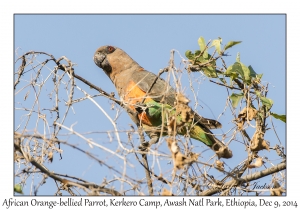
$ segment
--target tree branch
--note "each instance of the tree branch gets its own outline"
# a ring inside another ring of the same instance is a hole
[[[258,172],[244,176],[239,179],[243,180],[239,182],[239,185],[244,183],[259,179],[261,178],[269,175],[280,171],[286,169],[286,163],[280,163],[280,164]],[[200,194],[202,196],[209,196],[214,194],[220,192],[225,189],[228,189],[228,186],[237,186],[236,180],[232,180],[225,183],[220,187],[212,188],[205,191]]]

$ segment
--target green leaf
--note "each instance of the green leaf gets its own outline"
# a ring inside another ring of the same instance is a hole
[[[202,52],[200,50],[196,50],[194,54],[196,56],[197,56]]]
[[[286,115],[279,115],[275,113],[272,113],[271,111],[271,115],[275,118],[280,120],[286,123]]]
[[[202,51],[204,50],[206,46],[205,39],[202,37],[201,36],[198,40],[198,44],[200,48],[201,52]]]
[[[200,47],[201,52],[203,52],[204,50],[203,56],[205,59],[208,58],[208,52],[207,52],[205,39],[202,37],[201,36],[198,40],[198,43]]]
[[[274,102],[272,101],[274,100],[264,97],[260,97],[262,104],[266,106],[267,110],[270,110]]]
[[[246,83],[249,84],[251,83],[251,79],[250,74],[251,76],[251,70],[246,66],[242,63],[240,61],[241,67],[242,65],[243,74],[243,78]]]
[[[224,51],[234,46],[235,45],[239,44],[240,43],[242,42],[240,41],[230,41],[225,45],[224,50]]]
[[[221,44],[222,40],[220,37],[219,39],[213,40],[211,46],[211,47],[215,46],[215,48],[220,55],[221,53]]]
[[[201,35],[200,38],[198,40],[198,44],[200,48],[200,49],[202,52],[205,48],[206,47],[205,40]]]
[[[188,59],[193,60],[194,60],[194,56],[195,57],[193,53],[189,50],[188,49],[185,53],[185,55]]]
[[[22,190],[22,186],[20,184],[16,184],[14,187],[14,192],[16,192],[22,194],[23,194]]]
[[[267,110],[271,109],[272,106],[274,102],[272,101],[274,100],[261,96],[261,93],[259,91],[255,91],[255,93],[260,99],[262,103],[262,104],[266,106]]]
[[[201,57],[197,57],[196,60],[197,61],[201,63],[203,63],[207,61],[203,56],[199,56]],[[195,57],[196,57],[196,56],[195,55]]]
[[[214,68],[210,66],[204,66],[206,67],[202,67],[202,69],[205,75],[212,78],[216,78],[217,76],[217,74]]]
[[[232,66],[234,65],[230,65],[226,70],[224,74],[228,76],[230,76],[231,73],[233,73],[232,70]]]
[[[228,67],[224,74],[227,76],[228,76],[233,80],[237,78],[238,76],[238,72],[237,74],[234,70],[233,72],[233,65],[232,65]]]
[[[280,120],[286,123],[286,115],[279,115],[275,113],[271,113],[273,112],[269,113],[275,118]]]
[[[232,104],[233,107],[236,108],[240,100],[243,98],[244,94],[243,93],[235,94],[237,93],[232,93],[232,95],[230,97]]]
[[[229,76],[233,79],[235,79],[239,74],[245,83],[250,84],[251,80],[250,75],[250,71],[243,63],[239,62],[235,62],[234,64],[228,67],[225,73],[225,75]]]
[[[232,72],[236,72],[237,73],[243,78],[244,76],[242,66],[240,63],[241,62],[235,62],[232,67]]]
[[[250,75],[253,79],[254,76],[255,78],[257,74],[254,70],[250,64],[248,67],[248,68],[250,71]]]

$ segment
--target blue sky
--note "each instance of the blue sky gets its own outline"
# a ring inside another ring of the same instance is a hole
[[[263,73],[263,81],[270,82],[268,97],[275,101],[272,111],[278,114],[286,114],[286,34],[285,15],[16,15],[14,20],[15,38],[14,46],[19,55],[28,51],[43,51],[58,57],[65,56],[77,64],[74,72],[108,92],[115,92],[114,86],[101,69],[94,64],[92,57],[97,48],[104,45],[111,45],[119,47],[125,51],[144,68],[155,73],[169,64],[170,50],[175,49],[175,65],[180,68],[180,54],[183,58],[186,50],[198,50],[197,40],[201,35],[207,40],[221,37],[224,45],[231,40],[243,42],[227,51],[229,56],[225,58],[228,65],[234,64],[238,51],[241,55],[241,60],[244,64],[252,66],[257,73]],[[67,147],[63,147],[64,151],[62,161],[55,155],[54,163],[49,165],[50,169],[62,174],[67,173],[100,183],[105,176],[111,176],[112,172]],[[89,132],[113,130],[112,126],[98,108],[88,100],[75,104],[66,121],[66,126],[70,126],[76,122],[73,128],[77,131],[82,133]],[[223,111],[227,95],[225,89],[209,82],[198,73],[192,76],[201,83],[196,84],[197,89],[199,106],[197,110],[202,116],[216,119]],[[117,144],[111,143],[106,134],[92,134],[93,140],[112,149],[116,149]],[[219,119],[223,125],[223,129],[215,132],[219,134],[226,133],[232,126],[232,116],[227,114]],[[113,119],[117,110],[110,110],[111,102],[102,96],[95,99],[107,112]],[[237,152],[241,147],[233,145],[234,158],[226,161],[227,167],[233,167],[245,157]],[[282,143],[286,141],[286,128],[283,122],[273,119],[278,135]],[[116,158],[102,153],[97,155],[108,163],[121,170],[123,162]],[[119,130],[127,130],[132,122],[126,113],[122,113],[117,122]],[[62,136],[62,138],[78,145],[91,152],[98,153],[102,150],[91,150],[78,136],[67,139]],[[266,139],[270,141],[272,146],[278,143],[274,132],[267,132]],[[188,98],[192,98],[188,81],[183,81],[182,86]],[[271,162],[275,161],[272,152],[260,151],[261,155],[271,158]],[[80,82],[76,83],[91,94],[97,93]],[[55,188],[40,189],[39,193],[55,192]],[[139,169],[129,169],[132,176],[142,173]],[[23,100],[25,92],[15,97],[15,102]],[[15,126],[19,124],[20,115],[15,111]],[[206,149],[200,143],[194,143],[200,152]],[[75,94],[76,99],[84,96],[78,90]],[[23,191],[28,193],[30,186],[28,185]],[[47,106],[48,100],[46,96],[43,105]],[[30,124],[32,129],[35,124]],[[194,106],[194,100],[190,105]],[[61,133],[67,133],[66,129]],[[50,187],[55,185],[51,182]]]

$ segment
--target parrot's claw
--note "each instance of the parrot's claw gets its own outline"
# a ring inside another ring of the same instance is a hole
[[[150,133],[149,136],[150,136],[150,140],[148,144],[149,144],[150,147],[152,144],[156,144],[159,140],[159,137],[157,133]]]
[[[148,150],[151,146],[151,145],[155,144],[159,141],[159,137],[157,133],[150,133],[152,132],[148,133],[146,132],[149,136],[150,137],[150,141],[146,141],[142,142],[140,146],[138,147],[140,151],[144,151]]]
[[[142,144],[138,146],[140,147],[138,147],[140,151],[144,151],[148,150],[148,149],[151,145],[150,146],[149,142],[148,142],[144,141],[146,142],[140,143]]]

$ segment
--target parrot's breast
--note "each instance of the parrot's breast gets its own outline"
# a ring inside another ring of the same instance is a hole
[[[124,90],[123,100],[128,106],[132,111],[136,111],[136,109],[142,102],[145,97],[146,93],[146,92],[139,88],[137,84],[132,81],[130,81],[127,86],[125,92]],[[139,119],[142,123],[147,125],[152,126],[154,122],[152,121],[155,119],[151,119],[151,117],[145,112],[143,112],[138,114]],[[143,105],[154,100],[149,97],[148,97],[144,100]]]

